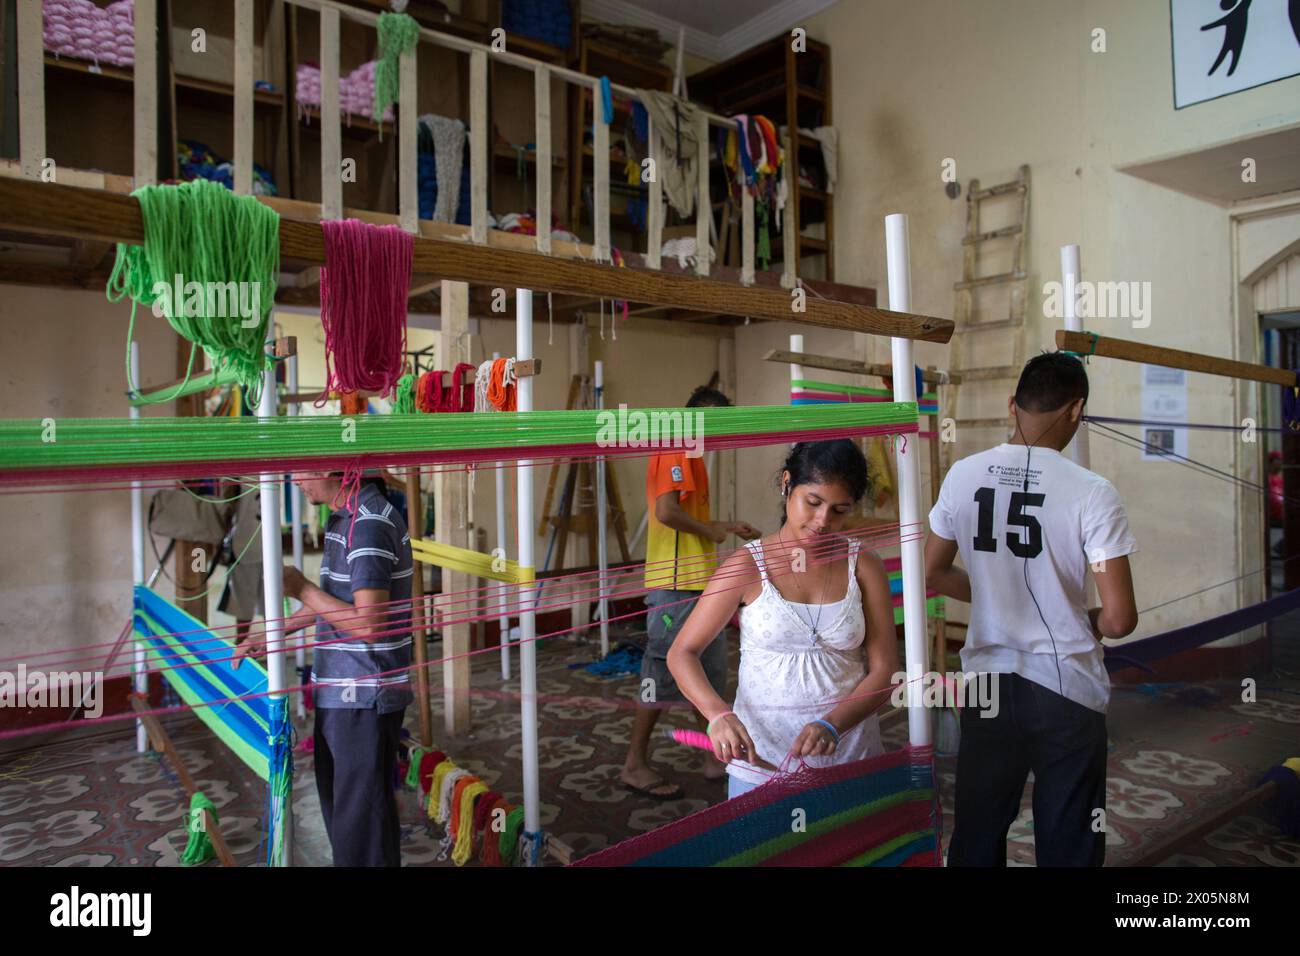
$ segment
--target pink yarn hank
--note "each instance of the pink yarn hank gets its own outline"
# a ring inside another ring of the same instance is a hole
[[[712,751],[714,746],[707,734],[698,731],[681,728],[671,730],[671,737],[677,742],[686,746]]]
[[[414,243],[412,235],[396,226],[377,226],[350,219],[337,221],[322,221],[326,265],[322,268],[320,285],[321,319],[325,335],[327,392],[367,391],[383,395],[392,389],[401,374],[406,341],[407,297],[410,286]]]

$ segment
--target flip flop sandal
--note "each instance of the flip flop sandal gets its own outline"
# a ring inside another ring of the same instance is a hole
[[[623,785],[625,789],[639,796],[659,802],[667,802],[684,798],[684,792],[680,785],[673,785],[674,789],[666,793],[656,793],[651,791],[657,788],[669,785],[669,781],[660,778],[646,787],[638,787],[624,782]]]

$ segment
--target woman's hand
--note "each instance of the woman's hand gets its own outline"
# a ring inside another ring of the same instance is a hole
[[[805,725],[791,747],[791,755],[798,758],[804,758],[810,756],[829,756],[835,753],[837,746],[836,736],[822,723],[811,722]]]
[[[739,718],[733,712],[714,721],[709,727],[709,736],[713,746],[714,753],[718,760],[724,763],[730,763],[734,758],[757,764],[760,759],[746,728]]]

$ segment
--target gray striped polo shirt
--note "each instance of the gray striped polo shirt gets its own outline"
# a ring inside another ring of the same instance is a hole
[[[357,499],[355,523],[347,506],[333,513],[327,523],[320,579],[322,590],[352,605],[355,589],[388,589],[390,602],[380,636],[373,642],[360,641],[333,626],[326,617],[317,617],[312,679],[315,706],[325,708],[376,709],[380,714],[403,710],[414,699],[411,690],[412,637],[410,632],[413,559],[405,518],[372,483],[364,485]]]

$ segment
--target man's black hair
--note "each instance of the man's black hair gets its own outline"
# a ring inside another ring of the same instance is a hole
[[[686,404],[687,408],[702,407],[730,407],[732,403],[728,397],[718,390],[707,385],[701,385],[694,390]]]
[[[1058,410],[1081,398],[1086,403],[1089,393],[1089,383],[1083,363],[1074,355],[1061,351],[1043,353],[1029,360],[1022,371],[1015,393],[1015,403],[1019,408],[1032,413],[1044,413]]]

